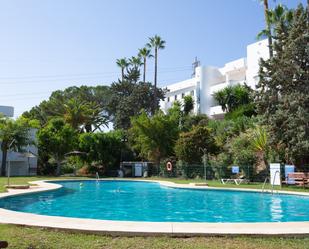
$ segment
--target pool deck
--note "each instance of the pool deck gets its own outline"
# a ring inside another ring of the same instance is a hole
[[[125,235],[132,236],[136,235],[149,236],[167,235],[172,236],[208,236],[215,235],[219,236],[226,235],[242,235],[273,236],[277,235],[292,236],[309,236],[309,222],[272,222],[250,223],[217,223],[195,222],[145,222],[119,221],[88,219],[74,218],[40,215],[22,212],[18,212],[0,208],[0,223],[40,227],[53,228],[80,231],[91,233],[98,233],[116,235]],[[42,181],[31,182],[31,184],[37,184],[29,189],[15,190],[17,189],[9,189],[8,192],[0,194],[0,198],[10,196],[51,190],[56,189],[61,187],[61,185]],[[177,184],[165,181],[152,181],[150,182],[158,182],[165,186],[179,188],[206,189],[259,192],[260,190],[233,188],[218,188],[202,186],[196,186],[193,184]],[[279,193],[309,196],[309,193],[282,191],[275,191]]]

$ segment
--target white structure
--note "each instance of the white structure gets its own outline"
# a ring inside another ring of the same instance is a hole
[[[14,108],[10,106],[0,106],[0,114],[1,114],[8,117],[13,117],[14,115]]]
[[[212,95],[214,93],[230,85],[243,84],[246,82],[247,85],[254,89],[256,84],[258,82],[259,58],[268,58],[268,44],[266,39],[247,46],[247,57],[226,63],[224,67],[220,68],[209,66],[202,66],[196,67],[194,77],[190,79],[166,86],[168,92],[166,93],[165,100],[160,102],[161,109],[165,112],[172,106],[174,101],[181,101],[185,95],[192,95],[195,103],[194,109],[194,113],[206,114],[211,117],[216,118],[221,118],[225,115],[221,107],[217,104]]]
[[[37,175],[37,160],[38,150],[36,146],[32,145],[28,145],[25,149],[24,147],[25,153],[9,152],[7,156],[7,165],[10,160],[10,176],[14,176]],[[5,116],[9,117],[13,117],[14,113],[14,108],[9,106],[0,106],[0,113]],[[36,130],[32,129],[30,132],[29,136],[34,140],[35,140],[36,134]],[[1,167],[2,159],[2,152],[0,149],[0,165]]]

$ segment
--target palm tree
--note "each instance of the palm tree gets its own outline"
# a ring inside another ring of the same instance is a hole
[[[268,2],[267,0],[263,0],[264,4],[264,12],[266,24],[266,29],[262,30],[258,35],[257,37],[259,38],[267,36],[266,37],[268,38],[270,59],[271,57],[272,59],[273,55],[272,38],[274,34],[272,34],[276,31],[274,30],[276,26],[280,23],[284,23],[287,26],[291,25],[291,24],[293,17],[293,11],[288,9],[287,7],[281,4],[279,4],[273,9],[269,9],[268,6]]]
[[[166,48],[165,47],[165,43],[166,43],[160,36],[156,35],[154,37],[150,37],[149,39],[149,43],[147,43],[147,47],[155,49],[154,50],[155,64],[154,81],[154,110],[156,109],[157,101],[157,70],[158,54],[158,50]]]
[[[271,27],[270,15],[269,14],[268,0],[263,0],[264,9],[264,13],[266,25],[266,31],[265,29],[268,38],[269,52],[270,58],[274,57],[273,56],[272,40]]]
[[[143,66],[144,64],[143,73],[143,82],[147,81],[146,80],[146,64],[147,58],[150,58],[154,56],[151,54],[151,50],[146,47],[145,47],[141,49],[139,49],[139,54],[138,52],[139,57],[143,58]]]
[[[142,62],[140,57],[137,57],[133,56],[129,59],[129,64],[132,66],[134,66],[132,67],[136,70],[140,69],[138,68],[143,65],[143,62]]]
[[[121,73],[122,81],[124,80],[124,71],[129,65],[129,61],[128,63],[127,58],[123,57],[125,58],[117,59],[116,61],[117,67],[118,65],[121,69]]]
[[[2,155],[1,174],[3,176],[5,176],[6,170],[6,164],[8,152],[9,150],[17,152],[23,152],[23,147],[33,142],[29,137],[30,125],[26,120],[22,118],[15,120],[8,118],[4,117],[0,117],[0,139]]]
[[[261,171],[265,170],[268,164],[267,160],[267,156],[269,147],[269,141],[268,134],[265,128],[260,126],[256,126],[252,131],[253,135],[251,138],[251,143],[252,149],[256,152],[257,160],[258,160],[256,169],[257,173],[261,172]]]

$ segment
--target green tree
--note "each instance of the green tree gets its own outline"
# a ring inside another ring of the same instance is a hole
[[[234,111],[238,108],[242,106],[250,104],[253,102],[252,93],[252,89],[246,85],[242,85],[238,84],[234,86],[229,86],[219,91],[214,93],[213,95],[215,99],[222,108],[222,110],[227,112],[228,113]]]
[[[286,25],[290,25],[292,21],[293,17],[293,11],[288,9],[287,7],[281,4],[279,4],[273,9],[269,9],[267,0],[263,0],[264,2],[264,12],[266,24],[266,28],[261,31],[258,35],[257,38],[267,37],[268,38],[270,59],[271,58],[273,57],[273,44],[272,38],[276,39],[275,28],[277,24],[281,22],[285,22]]]
[[[121,77],[122,81],[124,80],[125,70],[129,66],[129,62],[128,62],[127,58],[120,58],[122,59],[117,59],[116,62],[117,66],[121,68]]]
[[[2,156],[1,172],[1,176],[5,176],[6,172],[6,164],[8,152],[9,150],[17,152],[25,151],[23,147],[29,144],[33,143],[30,136],[29,132],[31,128],[31,123],[27,120],[23,118],[20,118],[16,120],[1,116],[0,119],[0,137]]]
[[[174,149],[173,149],[179,133],[177,119],[172,115],[165,115],[163,112],[159,111],[150,118],[146,113],[147,112],[142,112],[141,115],[132,118],[132,126],[129,132],[129,141],[133,149],[138,152],[141,157],[155,162],[159,168],[160,161],[165,157],[170,156],[174,154]]]
[[[264,10],[264,14],[266,26],[265,33],[267,35],[269,48],[269,53],[271,59],[273,56],[272,39],[271,26],[271,22],[269,12],[268,0],[263,0]]]
[[[262,59],[259,74],[260,79],[256,99],[259,114],[263,116],[263,123],[269,127],[270,139],[270,143],[276,146],[280,146],[285,152],[285,162],[301,165],[309,162],[309,99],[309,86],[308,82],[309,76],[309,39],[308,12],[300,5],[293,13],[293,21],[288,26],[282,19],[276,27],[276,34],[277,38],[273,46],[275,52],[273,58],[265,61]]]
[[[188,95],[184,97],[183,109],[184,115],[189,115],[190,113],[194,108],[194,101],[191,95]]]
[[[203,153],[202,149],[207,149],[207,154],[214,154],[218,153],[218,148],[215,142],[215,140],[211,133],[210,129],[204,126],[194,126],[191,131],[185,132],[180,133],[179,139],[177,141],[175,146],[175,150],[177,158],[188,163],[201,163],[202,159]]]
[[[154,49],[155,64],[154,75],[154,91],[155,89],[154,96],[153,104],[154,106],[154,110],[156,110],[158,105],[157,104],[157,75],[158,57],[158,52],[160,49],[164,49],[166,43],[160,36],[156,35],[154,37],[150,37],[149,39],[149,43],[147,43],[147,46],[150,48]]]
[[[100,171],[103,175],[107,170],[112,168],[116,169],[119,165],[121,155],[121,151],[124,146],[121,140],[124,134],[119,130],[115,131],[111,131],[107,133],[84,133],[79,136],[79,149],[87,154],[82,156],[82,159],[90,165],[94,163],[98,163],[101,169],[96,169],[96,171]]]
[[[109,112],[113,118],[114,128],[119,129],[128,129],[131,125],[130,118],[140,114],[143,108],[147,113],[153,113],[154,87],[149,83],[140,82],[135,84],[134,82],[126,81],[120,81],[112,84],[111,87],[112,96],[109,105]],[[158,101],[164,98],[164,92],[160,89],[156,92],[158,92]]]
[[[142,62],[140,57],[139,56],[137,57],[133,56],[129,59],[129,63],[135,70],[139,70],[140,68],[143,64],[143,62]]]
[[[152,58],[154,56],[151,54],[151,50],[146,47],[145,47],[141,49],[139,49],[139,54],[138,52],[139,57],[143,58],[143,67],[144,65],[143,72],[143,82],[146,82],[146,70],[147,66],[146,68],[147,60],[148,58]]]
[[[269,141],[268,134],[265,128],[260,126],[256,126],[255,128],[251,130],[252,135],[250,141],[251,139],[251,147],[252,147],[256,154],[257,160],[256,172],[258,173],[266,169],[268,164],[267,159],[268,152],[269,148]]]
[[[62,91],[59,90],[52,93],[49,99],[40,103],[40,105],[34,107],[28,112],[23,112],[23,117],[30,119],[34,119],[39,121],[42,127],[44,127],[50,119],[57,117],[65,118],[72,126],[78,130],[81,130],[89,132],[97,130],[107,125],[109,118],[107,111],[108,104],[111,95],[109,87],[105,86],[87,87],[89,86],[82,86],[80,87],[70,87]]]
[[[71,151],[77,147],[77,137],[78,139],[77,132],[70,125],[65,123],[63,119],[55,118],[50,120],[44,128],[40,129],[37,135],[38,141],[39,149],[47,153],[50,157],[56,161],[57,167],[56,171],[56,175],[61,175],[61,164],[65,157],[65,154]]]

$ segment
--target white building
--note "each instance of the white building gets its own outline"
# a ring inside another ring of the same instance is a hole
[[[195,103],[194,109],[194,113],[206,114],[213,118],[221,118],[225,115],[221,107],[217,104],[212,95],[214,93],[230,85],[243,84],[246,82],[247,85],[254,89],[258,81],[259,59],[261,58],[268,59],[268,44],[266,39],[247,46],[247,56],[227,63],[221,68],[210,66],[199,66],[195,68],[195,73],[193,78],[165,86],[168,91],[165,96],[165,100],[160,103],[161,109],[165,112],[171,107],[176,100],[181,102],[184,96],[188,95],[192,95]]]
[[[37,175],[37,160],[38,150],[36,146],[32,145],[28,145],[25,149],[24,147],[25,153],[9,152],[7,156],[7,165],[9,161],[10,163],[10,176],[14,176]],[[9,117],[13,117],[14,115],[14,108],[9,106],[0,106],[0,113],[5,116]],[[29,134],[33,140],[35,140],[36,134],[36,130],[32,129]],[[0,149],[0,165],[1,167],[2,159],[2,152]]]

